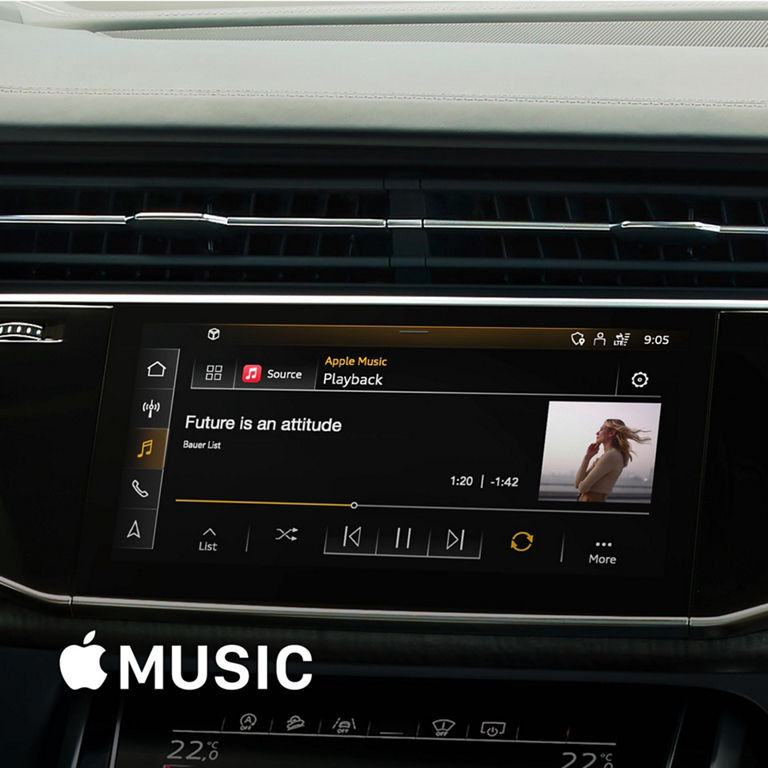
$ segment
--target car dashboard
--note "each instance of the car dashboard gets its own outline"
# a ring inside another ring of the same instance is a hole
[[[0,4],[0,548],[0,741],[10,766],[98,768],[281,765],[515,765],[524,768],[749,768],[765,764],[768,581],[763,557],[768,316],[768,211],[764,65],[768,7],[758,4],[621,3],[361,4]]]

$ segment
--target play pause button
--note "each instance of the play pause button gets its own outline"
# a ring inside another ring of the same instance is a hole
[[[480,559],[482,550],[482,531],[458,526],[452,526],[433,530],[428,553],[429,557],[456,558]]]
[[[426,557],[429,541],[429,530],[416,526],[402,525],[400,526],[389,526],[380,528],[377,554],[385,556],[416,557]]]

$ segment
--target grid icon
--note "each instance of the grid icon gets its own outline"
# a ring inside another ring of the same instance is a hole
[[[223,364],[212,364],[206,365],[205,374],[205,382],[218,382],[222,381],[223,375]]]

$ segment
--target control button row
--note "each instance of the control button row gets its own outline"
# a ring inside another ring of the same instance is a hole
[[[241,389],[314,390],[317,370],[317,362],[294,357],[281,360],[279,355],[271,353],[266,360],[259,357],[246,359],[236,363],[218,358],[195,360],[191,385],[191,389],[205,389],[224,390]]]
[[[238,710],[226,714],[220,727],[211,730],[195,729],[199,733],[255,735],[331,736],[345,738],[423,739],[465,741],[500,741],[524,743],[531,740],[539,743],[613,745],[611,740],[599,740],[608,734],[597,733],[603,728],[564,722],[550,722],[543,728],[541,722],[516,721],[505,718],[465,719],[442,711],[425,718],[369,718],[352,711],[340,711],[322,717],[298,710],[283,713],[275,716],[265,715],[258,710]]]
[[[323,553],[327,555],[379,556],[386,557],[438,558],[455,559],[480,559],[482,555],[483,533],[477,530],[460,527],[449,527],[434,529],[406,526],[377,527],[363,524],[351,523],[351,524],[327,527]]]
[[[119,549],[148,550],[154,549],[160,493],[180,350],[176,348],[145,348],[140,351],[136,374],[136,386],[131,413],[132,430],[129,439],[125,466],[120,491],[118,517],[115,533],[114,546]]]

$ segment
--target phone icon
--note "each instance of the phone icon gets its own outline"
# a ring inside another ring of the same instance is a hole
[[[148,492],[141,488],[138,480],[134,479],[131,483],[131,487],[140,498],[145,499],[149,496],[149,492]]]

